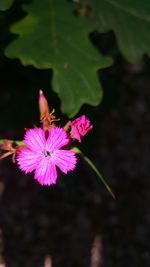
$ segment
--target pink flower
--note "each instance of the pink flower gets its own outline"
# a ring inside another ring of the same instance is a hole
[[[71,122],[70,121],[71,133],[70,131],[71,136],[73,139],[77,139],[80,143],[81,141],[81,137],[85,135],[94,127],[91,124],[90,126],[90,121],[87,119],[85,115],[84,115],[80,116],[80,117],[76,119]]]
[[[28,173],[34,171],[34,178],[42,185],[50,185],[56,183],[57,175],[56,166],[65,174],[69,171],[74,169],[76,164],[76,157],[74,152],[70,150],[60,149],[69,143],[66,132],[61,128],[55,127],[48,130],[48,137],[46,138],[44,130],[40,128],[30,129],[26,132],[24,140],[25,147],[24,147],[18,152],[17,161],[20,169]]]

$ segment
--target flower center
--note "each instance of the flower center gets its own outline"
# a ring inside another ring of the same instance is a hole
[[[52,153],[52,151],[48,151],[46,149],[43,153],[45,157],[51,157]]]

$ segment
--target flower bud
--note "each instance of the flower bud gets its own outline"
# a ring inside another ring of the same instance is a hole
[[[71,138],[76,139],[80,142],[81,142],[81,137],[87,134],[93,127],[94,126],[90,125],[90,121],[87,119],[85,115],[83,115],[79,117],[71,122],[70,123],[71,130],[70,132]]]
[[[48,113],[49,115],[49,108],[48,103],[44,95],[42,90],[40,90],[39,93],[39,105],[40,117],[42,121],[42,118],[46,116]]]

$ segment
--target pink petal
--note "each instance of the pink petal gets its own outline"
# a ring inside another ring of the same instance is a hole
[[[41,162],[39,162],[38,166],[36,168],[35,174],[34,178],[42,185],[49,185],[54,184],[56,183],[57,175],[56,168],[55,166],[51,161],[44,158]]]
[[[59,150],[55,151],[55,157],[53,158],[53,162],[55,163],[57,167],[59,167],[62,172],[66,174],[69,171],[74,169],[75,168],[77,159],[74,152],[70,150]]]
[[[85,115],[81,115],[81,116],[70,122],[70,125],[71,129],[70,134],[73,139],[77,139],[80,143],[81,141],[81,137],[85,136],[93,127],[94,126],[90,125],[90,121],[87,119]]]
[[[16,159],[20,169],[24,171],[26,172],[24,173],[28,173],[31,172],[35,169],[36,169],[38,161],[39,161],[39,155],[30,150],[26,148],[22,148],[19,152],[17,157]]]
[[[38,151],[40,150],[41,152],[44,148],[46,143],[45,132],[40,128],[33,128],[35,129],[30,129],[26,132],[24,140],[24,144],[33,151],[39,152]]]
[[[49,134],[46,144],[47,150],[53,150],[58,149],[69,143],[69,138],[68,140],[66,132],[62,129],[62,128],[54,127],[49,130]]]
[[[81,139],[80,134],[77,128],[73,126],[72,127],[71,132],[71,136],[75,139],[77,139],[81,144]]]

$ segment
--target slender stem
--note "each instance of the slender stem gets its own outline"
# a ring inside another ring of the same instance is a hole
[[[15,140],[9,140],[7,139],[8,142],[12,144],[13,143],[14,143],[19,146],[22,146],[23,145],[23,141]],[[2,145],[3,144],[5,139],[0,139],[0,145]]]
[[[105,180],[99,171],[93,163],[88,157],[84,155],[80,149],[76,147],[73,147],[72,150],[76,153],[80,155],[88,164],[91,168],[97,175],[100,179],[103,184],[106,188],[107,190],[114,199],[116,199],[116,198],[113,192],[110,187]]]

